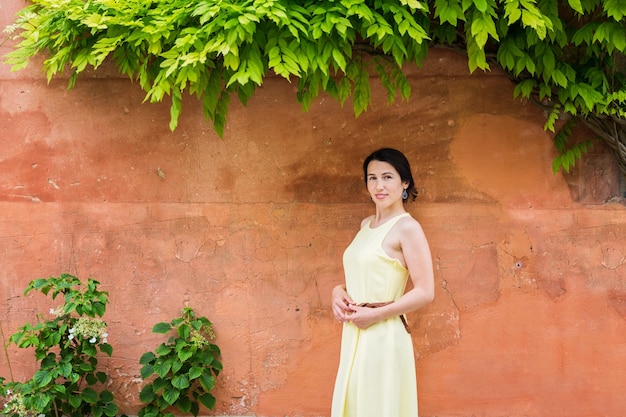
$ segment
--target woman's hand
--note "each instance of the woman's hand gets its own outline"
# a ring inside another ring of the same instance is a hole
[[[334,316],[341,323],[349,321],[349,317],[352,312],[351,306],[355,304],[354,303],[342,285],[339,285],[333,288],[332,294],[332,298],[331,302]]]
[[[364,330],[382,319],[380,317],[381,309],[377,309],[368,307],[362,307],[352,304],[354,305],[350,305],[351,313],[349,317],[348,321],[352,323],[360,329]]]

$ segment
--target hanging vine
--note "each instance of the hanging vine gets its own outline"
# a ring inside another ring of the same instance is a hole
[[[49,80],[62,71],[70,72],[70,88],[87,67],[97,68],[107,59],[114,61],[119,72],[138,82],[150,102],[158,102],[168,96],[171,101],[170,129],[176,129],[184,93],[195,95],[218,134],[222,136],[232,95],[245,104],[267,77],[275,74],[291,81],[297,80],[297,99],[305,109],[323,91],[343,103],[351,96],[356,116],[371,107],[370,74],[376,72],[391,101],[410,98],[411,88],[402,71],[405,63],[421,63],[431,46],[444,45],[459,47],[467,54],[469,71],[489,70],[491,65],[501,66],[516,81],[515,97],[534,98],[552,108],[544,128],[554,133],[560,155],[555,161],[554,168],[568,170],[587,150],[588,144],[567,144],[563,119],[573,119],[589,126],[614,152],[622,171],[626,172],[624,124],[626,119],[626,76],[623,62],[626,49],[626,3],[613,0],[421,0],[164,0],[35,0],[21,11],[10,29],[16,45],[6,58],[16,71],[25,67],[32,57],[45,53],[44,69]]]

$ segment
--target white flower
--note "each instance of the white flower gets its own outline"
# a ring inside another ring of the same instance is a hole
[[[75,328],[71,328],[68,330],[70,334],[74,334],[76,330]]]
[[[69,334],[68,337],[69,340],[73,340],[74,336],[73,334]]]
[[[50,314],[55,314],[55,310],[54,308],[50,308],[49,311]]]
[[[103,338],[102,343],[107,344],[108,342],[107,343],[107,338]]]
[[[96,343],[96,337],[91,337],[93,338],[89,339],[89,343],[93,343],[92,344]]]
[[[14,25],[10,25],[6,26],[3,30],[3,33],[11,34],[15,32],[19,27],[19,25],[17,24],[12,24]]]
[[[108,332],[107,334],[106,332],[102,334],[103,339],[104,338],[107,338],[108,336]]]

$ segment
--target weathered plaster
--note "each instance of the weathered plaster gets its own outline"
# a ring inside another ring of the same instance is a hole
[[[386,107],[386,92],[374,86],[374,109],[355,119],[350,109],[322,95],[306,114],[296,105],[294,87],[282,79],[269,79],[245,107],[233,103],[223,139],[217,138],[194,100],[186,97],[178,130],[168,131],[168,104],[143,104],[140,88],[108,69],[83,77],[70,92],[62,78],[47,84],[36,64],[17,74],[0,65],[0,189],[1,323],[5,336],[55,303],[41,296],[21,294],[30,279],[67,272],[99,280],[111,296],[106,316],[114,357],[101,359],[112,377],[112,387],[124,412],[136,413],[141,385],[139,356],[163,340],[150,332],[153,323],[171,320],[186,305],[213,320],[225,368],[218,381],[216,415],[297,416],[328,416],[340,340],[340,328],[330,313],[330,289],[342,280],[341,255],[361,220],[373,210],[362,185],[361,160],[371,151],[382,146],[398,147],[411,159],[421,197],[408,210],[422,223],[431,244],[437,285],[435,302],[421,311],[409,314],[416,351],[421,416],[620,416],[626,405],[622,392],[626,359],[626,286],[624,276],[626,213],[619,197],[618,176],[607,151],[599,145],[568,175],[551,173],[553,146],[543,127],[544,115],[532,105],[513,100],[513,85],[497,70],[469,75],[463,57],[434,49],[423,68],[409,68],[413,99]],[[31,375],[34,365],[29,353],[9,348],[13,372],[18,379]],[[16,11],[23,2],[11,0],[1,10]],[[0,357],[0,376],[8,372],[6,357]],[[581,128],[576,137],[585,138],[588,132]]]

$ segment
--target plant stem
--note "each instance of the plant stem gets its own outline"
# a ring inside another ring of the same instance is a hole
[[[5,358],[6,358],[9,371],[9,374],[12,382],[14,382],[14,378],[12,370],[11,363],[8,352],[8,345],[5,338],[2,323],[0,320],[0,336],[2,340],[2,344]]]

